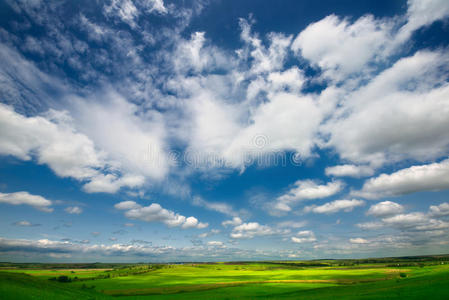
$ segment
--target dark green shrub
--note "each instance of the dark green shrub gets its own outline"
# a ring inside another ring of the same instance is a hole
[[[68,276],[62,275],[63,276],[59,276],[57,279],[58,282],[67,283],[67,282],[71,282],[71,280]]]

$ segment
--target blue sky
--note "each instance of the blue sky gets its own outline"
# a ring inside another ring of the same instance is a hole
[[[375,1],[168,1],[158,0],[66,1],[58,2],[5,0],[0,3],[0,255],[2,261],[196,261],[365,257],[447,253],[449,249],[449,51],[448,2],[443,0]]]

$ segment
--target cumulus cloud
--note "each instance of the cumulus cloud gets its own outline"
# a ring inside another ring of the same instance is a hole
[[[318,155],[316,149],[334,152],[341,161],[326,169],[326,175],[336,177],[371,177],[380,166],[405,161],[433,162],[447,156],[449,142],[448,87],[447,80],[449,56],[446,49],[420,51],[403,58],[402,47],[413,31],[448,16],[449,8],[445,0],[409,1],[406,15],[379,19],[369,15],[354,20],[332,15],[310,25],[296,36],[274,32],[261,37],[250,27],[254,20],[240,20],[242,48],[228,52],[213,45],[204,32],[195,32],[186,39],[181,33],[198,8],[181,11],[171,4],[167,6],[160,0],[111,0],[101,4],[109,24],[96,24],[93,15],[80,14],[74,23],[87,33],[88,42],[95,42],[95,48],[71,35],[64,36],[61,31],[70,32],[70,20],[62,30],[44,8],[44,1],[39,4],[40,16],[18,3],[28,13],[30,21],[46,26],[55,38],[34,38],[3,37],[23,51],[38,56],[50,55],[39,65],[63,73],[67,70],[84,81],[74,88],[80,97],[53,95],[45,91],[51,81],[23,58],[0,45],[0,81],[2,97],[27,114],[19,114],[8,106],[0,106],[0,153],[48,165],[58,176],[74,178],[82,182],[84,191],[114,193],[123,188],[144,188],[175,174],[187,181],[195,172],[170,163],[169,149],[185,150],[202,159],[217,161],[219,167],[241,170],[274,152],[292,152],[301,160]],[[416,191],[448,189],[446,161],[408,168],[389,175],[384,174],[366,181],[363,189],[352,193],[368,198],[402,195]],[[399,204],[383,202],[371,207],[367,213],[381,220],[358,225],[365,229],[383,226],[411,230],[436,230],[447,225],[437,217],[446,215],[444,204],[430,207],[428,214],[405,214]],[[301,180],[273,202],[271,213],[292,211],[298,202],[329,197],[340,192],[345,184],[338,180],[323,184],[310,180]],[[223,222],[223,226],[233,226],[232,234],[239,238],[277,234],[283,228],[302,227],[302,222],[279,224],[274,228],[256,223],[243,223],[232,206],[219,202],[211,202],[198,198],[192,203],[234,218]],[[158,221],[183,228],[206,227],[194,217],[185,217],[154,204],[144,207],[131,200],[116,205],[132,218],[149,221]],[[362,200],[338,200],[319,206],[307,206],[309,212],[326,213],[354,209]],[[173,28],[154,29],[143,16],[147,13],[170,14],[175,11],[182,17],[160,23],[176,23]],[[39,109],[34,94],[67,106],[71,113],[52,111],[35,116]],[[312,77],[301,69],[305,60],[320,70]],[[307,88],[317,83],[328,85],[323,91],[307,92]],[[112,83],[97,93],[87,93],[108,81]],[[199,171],[218,173],[214,164]],[[19,103],[24,94],[32,106]],[[291,50],[301,63],[295,67]],[[159,52],[158,37],[164,44]],[[297,242],[308,237],[294,236]],[[58,70],[58,63],[65,67]]]
[[[295,243],[304,243],[315,242],[316,240],[316,238],[314,232],[306,230],[307,231],[299,231],[296,235],[296,236],[291,237],[291,241]]]
[[[371,215],[377,217],[385,217],[402,213],[404,211],[404,207],[401,205],[397,203],[389,201],[385,201],[373,205],[370,207],[366,214]]]
[[[81,208],[78,206],[71,206],[66,208],[65,207],[65,211],[70,214],[81,214],[83,212],[82,208]]]
[[[389,38],[389,31],[391,24],[382,20],[377,20],[372,16],[368,15],[360,18],[354,23],[350,24],[348,20],[339,18],[338,16],[330,15],[319,21],[310,25],[297,36],[292,45],[292,50],[310,61],[321,68],[326,76],[335,79],[340,80],[353,73],[358,73],[366,69],[365,67],[370,61],[378,59],[384,45]]]
[[[115,208],[119,210],[128,210],[140,208],[141,206],[134,201],[123,201],[114,205]]]
[[[256,222],[250,222],[248,223],[244,223],[234,227],[230,235],[231,238],[238,239],[250,239],[257,236],[265,236],[274,234],[276,232],[269,226],[260,224]]]
[[[368,244],[369,242],[368,240],[361,238],[351,238],[349,239],[350,243],[355,244]]]
[[[230,105],[212,93],[203,91],[195,96],[189,104],[189,109],[191,117],[187,126],[191,126],[192,130],[188,137],[189,147],[189,152],[194,153],[197,157],[216,161],[216,165],[212,164],[213,167],[224,167],[244,170],[246,166],[253,164],[277,164],[282,157],[276,157],[276,153],[283,151],[292,151],[302,158],[311,157],[315,137],[322,115],[317,103],[312,97],[304,95],[296,95],[283,91],[268,95],[269,100],[255,107],[247,108],[243,105]],[[248,108],[253,112],[248,117]],[[278,118],[279,114],[283,114],[284,118]]]
[[[290,190],[286,193],[278,197],[274,206],[275,209],[286,212],[291,211],[291,206],[298,202],[308,200],[326,198],[331,196],[341,191],[344,185],[342,181],[335,181],[329,182],[325,185],[321,185],[317,182],[312,180],[298,180]]]
[[[76,131],[73,124],[73,120],[67,112],[51,110],[42,116],[27,117],[17,113],[10,107],[0,103],[0,115],[1,131],[0,154],[11,155],[23,160],[31,160],[34,156],[38,163],[48,165],[60,177],[71,177],[81,181],[87,181],[83,189],[88,192],[105,192],[114,193],[123,186],[132,187],[141,186],[145,179],[141,176],[126,175],[122,176],[111,174],[103,174],[98,170],[115,163],[106,159],[106,154],[96,148],[92,140],[85,135]]]
[[[445,202],[438,205],[433,205],[429,207],[429,215],[437,217],[448,216],[449,214],[449,203]]]
[[[239,217],[235,217],[230,220],[226,220],[222,222],[222,226],[226,227],[229,226],[237,226],[242,224],[243,222],[241,218]]]
[[[448,69],[449,55],[444,51],[420,51],[409,57],[400,59],[390,68],[382,72],[371,80],[365,85],[350,93],[345,92],[341,95],[345,100],[332,116],[322,127],[322,132],[327,134],[329,138],[325,143],[328,147],[334,147],[342,159],[357,163],[366,163],[376,166],[405,159],[426,160],[435,159],[447,153],[447,146],[449,142],[449,133],[443,129],[449,127],[447,111],[448,104],[446,100],[449,94],[449,85],[444,83]]]
[[[20,221],[18,221],[13,223],[14,226],[29,227],[34,227],[41,226],[41,224],[32,223],[28,221],[24,220]]]
[[[88,255],[99,258],[104,257],[122,259],[125,254],[127,257],[139,260],[143,257],[150,257],[154,260],[162,262],[185,261],[198,261],[213,260],[230,261],[238,259],[250,260],[256,258],[256,259],[267,260],[271,257],[286,258],[294,252],[290,250],[275,251],[259,250],[252,250],[227,247],[219,241],[212,241],[211,245],[198,244],[198,245],[183,247],[159,246],[143,241],[132,241],[129,243],[119,243],[115,242],[111,244],[87,244],[82,241],[74,241],[70,239],[62,241],[58,241],[46,239],[35,240],[23,239],[9,239],[0,237],[0,254],[4,257],[13,257],[19,255],[26,255],[31,256],[36,259],[48,258],[48,257],[65,260],[69,258],[82,258]]]
[[[213,246],[218,247],[224,246],[224,243],[220,241],[211,241],[207,242],[208,247],[209,246]]]
[[[393,227],[404,228],[416,227],[417,225],[425,223],[428,221],[426,214],[419,212],[413,212],[415,213],[401,214],[387,217],[382,219],[384,223]]]
[[[392,204],[382,202],[380,206],[373,210],[373,216],[377,217],[381,220],[374,222],[356,224],[357,227],[366,230],[373,230],[383,228],[392,228],[403,232],[432,235],[436,234],[449,228],[449,223],[438,218],[444,216],[445,202],[440,206],[431,206],[428,213],[419,212],[403,213],[397,213],[393,214],[388,212],[391,207],[398,212],[402,211],[402,208]]]
[[[112,174],[99,174],[91,179],[90,181],[83,186],[83,190],[89,193],[103,192],[104,193],[116,193],[120,188],[125,187],[134,188],[139,187],[143,185],[145,181],[145,177],[140,175],[136,175],[126,174],[120,177],[116,175]]]
[[[0,154],[7,155],[11,155],[23,160],[31,160],[34,153],[39,164],[47,164],[58,175],[62,177],[71,177],[81,180],[97,175],[95,169],[102,166],[102,160],[101,153],[96,150],[92,141],[84,135],[76,132],[67,122],[69,117],[66,112],[61,112],[51,111],[52,115],[52,120],[40,116],[32,117],[27,117],[15,112],[12,107],[0,103],[0,134],[1,138],[0,147]]]
[[[182,40],[178,43],[175,56],[173,59],[173,64],[176,71],[183,73],[191,71],[200,72],[205,70],[209,71],[215,69],[225,69],[229,68],[229,60],[221,50],[211,45],[206,45],[205,32],[194,32],[191,36],[190,40]]]
[[[245,44],[245,48],[238,51],[238,54],[241,59],[247,59],[251,61],[251,67],[249,73],[254,74],[258,74],[267,72],[276,71],[282,68],[291,42],[292,36],[287,36],[280,33],[271,33],[268,35],[269,47],[265,47],[259,37],[251,31],[252,19],[248,20],[240,18],[239,22],[241,29],[241,39]]]
[[[4,203],[14,205],[29,205],[39,210],[46,212],[51,212],[54,210],[50,206],[53,204],[52,201],[38,195],[33,195],[24,191],[19,192],[9,193],[0,193],[0,203]]]
[[[238,212],[235,212],[230,204],[222,202],[213,202],[207,201],[203,199],[201,197],[195,196],[192,201],[193,205],[205,208],[209,210],[216,211],[226,215],[232,216],[236,216]],[[235,218],[233,219],[237,218],[239,217],[233,217]]]
[[[346,212],[350,212],[351,211],[356,207],[362,206],[366,203],[365,202],[361,200],[351,199],[353,200],[336,200],[319,206],[313,205],[304,207],[304,212],[307,213],[311,212],[316,213],[332,214],[342,210]]]
[[[147,222],[161,222],[165,224],[169,227],[180,227],[184,229],[195,228],[202,229],[208,227],[208,224],[200,222],[194,216],[186,217],[172,211],[162,208],[158,203],[152,203],[151,205],[144,207],[133,201],[122,201],[124,202],[117,203],[114,207],[119,210],[125,210],[125,216],[131,219],[135,219],[140,220]]]
[[[371,199],[393,196],[398,196],[421,191],[435,191],[447,189],[449,188],[449,158],[438,163],[434,163],[425,165],[413,166],[400,170],[391,174],[382,174],[366,181],[360,191],[353,191],[352,194]]]
[[[211,230],[198,235],[198,238],[205,238],[211,236],[216,235],[220,233],[220,230],[216,229],[213,229]]]
[[[362,223],[356,224],[357,227],[363,230],[372,230],[379,229],[384,227],[384,224],[381,222],[364,222],[366,223]]]
[[[326,176],[345,177],[355,177],[357,178],[369,176],[373,175],[375,170],[372,167],[368,166],[358,165],[344,164],[346,165],[341,165],[330,167],[326,167],[325,172]]]
[[[413,31],[423,26],[429,25],[435,21],[449,17],[449,6],[447,2],[443,0],[430,0],[426,1],[412,0],[408,0],[407,19],[407,23],[401,28],[400,33],[400,38],[403,39],[408,38]]]
[[[279,222],[277,225],[277,227],[282,228],[299,228],[303,227],[307,225],[307,221],[282,221],[284,222]]]
[[[154,13],[165,14],[168,12],[162,0],[140,0],[136,1],[126,0],[112,0],[107,2],[104,6],[103,13],[108,17],[114,17],[123,22],[127,24],[133,28],[137,26],[138,19],[142,12],[150,13]]]
[[[89,135],[89,138],[93,140],[97,146],[107,152],[109,164],[120,171],[123,178],[119,179],[116,174],[108,176],[99,176],[96,181],[85,188],[94,190],[103,188],[107,191],[112,192],[120,186],[138,187],[142,185],[146,177],[159,182],[164,179],[168,173],[170,165],[169,159],[165,150],[165,128],[163,122],[163,116],[158,112],[151,110],[142,115],[138,106],[128,101],[120,94],[111,88],[106,91],[102,90],[98,94],[92,95],[86,99],[74,98],[73,117],[75,122],[82,131]],[[101,99],[105,103],[99,103],[97,98]]]

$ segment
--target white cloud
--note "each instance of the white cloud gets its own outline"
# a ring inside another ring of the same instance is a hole
[[[445,202],[439,205],[435,206],[433,205],[429,207],[429,215],[437,217],[446,216],[448,216],[449,214],[449,203]]]
[[[208,232],[204,232],[204,233],[198,235],[198,238],[205,238],[211,236],[216,235],[220,233],[220,230],[217,229],[213,229]]]
[[[288,150],[295,152],[302,158],[306,158],[312,155],[312,149],[314,145],[314,136],[317,131],[322,116],[318,106],[314,99],[309,96],[300,96],[284,92],[269,94],[269,100],[251,109],[252,113],[248,115],[245,105],[231,105],[217,98],[213,93],[202,91],[199,95],[194,97],[189,104],[192,119],[186,125],[192,128],[188,137],[189,147],[188,152],[194,154],[194,157],[202,158],[217,162],[217,166],[213,166],[243,169],[248,165],[258,163],[275,164],[277,158],[279,164],[279,157],[275,157],[276,153]]]
[[[382,222],[365,222],[367,223],[362,223],[356,224],[357,227],[363,230],[372,230],[379,229],[385,226],[384,225]]]
[[[136,219],[141,220],[147,222],[161,222],[165,224],[169,227],[180,227],[184,229],[195,228],[201,229],[206,228],[209,224],[200,222],[194,217],[186,217],[172,211],[162,208],[158,203],[153,203],[149,206],[143,207],[135,202],[133,201],[122,201],[124,202],[117,203],[114,207],[117,209],[125,211],[125,216],[131,219]]]
[[[11,107],[0,104],[0,155],[12,155],[23,160],[30,160],[35,157],[38,163],[48,165],[60,177],[71,177],[87,183],[83,187],[86,192],[105,192],[112,193],[116,192],[122,187],[128,187],[132,188],[140,186],[144,183],[144,178],[140,175],[125,174],[121,176],[113,174],[103,174],[99,171],[111,164],[116,165],[116,162],[106,159],[106,153],[97,149],[91,139],[85,135],[75,130],[72,118],[66,111],[60,111],[50,110],[43,116],[26,117],[15,112]]]
[[[102,161],[101,154],[95,149],[92,141],[86,136],[75,131],[68,122],[69,116],[63,112],[50,111],[52,114],[52,121],[40,116],[32,117],[26,117],[15,112],[11,107],[0,104],[0,154],[7,155],[12,155],[23,160],[30,160],[34,154],[40,164],[47,164],[58,175],[62,177],[72,177],[80,180],[88,178],[93,176],[97,173],[95,169],[102,166]]]
[[[361,238],[351,238],[349,239],[350,243],[355,244],[368,244],[369,242],[368,240]]]
[[[119,177],[113,174],[99,174],[91,179],[90,181],[83,186],[83,190],[89,193],[103,192],[104,193],[116,193],[120,188],[125,187],[134,188],[139,187],[143,185],[145,181],[144,177],[140,175],[135,175],[127,174],[121,177]]]
[[[194,217],[187,217],[181,227],[184,229],[195,228],[198,224],[198,220]]]
[[[231,238],[238,239],[250,239],[257,236],[265,236],[274,234],[275,232],[271,227],[266,225],[262,225],[256,222],[250,222],[248,223],[244,223],[233,228],[231,235],[230,233]]]
[[[146,5],[149,12],[153,12],[153,11],[163,14],[167,13],[168,11],[164,4],[163,0],[145,0],[144,2]]]
[[[199,72],[204,71],[209,71],[220,68],[227,69],[230,67],[229,63],[229,59],[220,49],[207,44],[206,44],[205,32],[193,32],[189,41],[181,39],[178,43],[175,54],[171,53],[174,67],[177,72],[184,73],[191,71]]]
[[[342,181],[335,181],[329,182],[325,185],[319,185],[316,181],[310,180],[299,180],[294,183],[295,187],[291,188],[287,193],[278,197],[275,204],[274,208],[281,211],[291,211],[291,206],[298,202],[306,200],[319,199],[329,197],[337,193],[342,189],[344,185]]]
[[[307,213],[311,212],[316,213],[321,213],[328,214],[335,213],[342,210],[346,212],[350,212],[351,211],[356,207],[362,206],[366,203],[365,202],[361,200],[351,199],[353,200],[336,200],[319,206],[313,205],[304,207],[304,212]]]
[[[258,74],[266,72],[276,71],[282,68],[291,42],[292,36],[286,36],[280,33],[270,33],[267,37],[269,41],[269,47],[267,48],[263,45],[261,40],[256,35],[251,33],[251,24],[252,20],[248,21],[244,19],[240,19],[241,34],[241,38],[245,43],[245,48],[238,51],[238,53],[241,59],[247,59],[251,60],[251,67],[249,73],[252,74]]]
[[[401,205],[397,203],[389,201],[385,201],[372,205],[367,212],[367,215],[371,215],[377,217],[385,217],[402,213],[404,211],[404,207]]]
[[[210,202],[205,200],[198,196],[195,196],[192,201],[193,205],[205,208],[206,209],[219,212],[226,215],[232,216],[236,216],[237,214],[238,213],[233,210],[232,206],[227,203],[223,202]]]
[[[207,245],[210,246],[217,246],[221,247],[219,246],[224,246],[224,243],[220,241],[211,241],[207,242]]]
[[[413,31],[423,26],[429,25],[435,21],[449,17],[449,6],[447,1],[441,0],[428,0],[424,1],[416,0],[408,0],[407,22],[401,29],[399,34],[401,39],[408,38]]]
[[[115,208],[121,210],[128,210],[140,208],[140,207],[141,206],[134,201],[123,201],[114,205]]]
[[[138,106],[129,102],[121,95],[111,89],[89,97],[87,99],[77,98],[72,99],[73,103],[73,115],[74,121],[95,143],[99,147],[107,152],[109,163],[116,169],[120,170],[123,175],[129,175],[118,181],[113,176],[105,177],[99,177],[97,182],[87,187],[92,189],[104,187],[106,191],[111,191],[121,185],[140,186],[143,180],[142,176],[160,182],[168,174],[170,163],[166,150],[165,137],[166,133],[162,114],[150,109],[143,114]],[[105,103],[98,103],[97,97]]]
[[[315,135],[322,117],[321,112],[317,104],[313,98],[309,96],[300,96],[284,92],[279,92],[272,95],[268,95],[269,101],[262,104],[255,108],[248,122],[250,125],[239,129],[233,136],[228,147],[223,150],[224,158],[233,166],[238,167],[245,166],[245,160],[256,161],[264,155],[274,155],[280,151],[292,151],[302,158],[311,157],[314,144]]]
[[[421,224],[427,223],[428,219],[428,218],[424,213],[418,212],[413,212],[415,213],[401,214],[400,214],[384,218],[382,220],[384,223],[390,226],[400,228],[413,228]]]
[[[449,228],[449,223],[435,218],[432,214],[427,214],[420,212],[411,212],[413,213],[402,214],[398,214],[384,217],[378,222],[365,223],[357,224],[357,227],[367,230],[372,230],[382,228],[391,228],[405,232],[422,232],[429,235],[433,234],[442,230],[445,230]]]
[[[315,23],[311,24],[297,36],[292,45],[292,50],[310,61],[321,68],[324,72],[325,76],[333,79],[340,80],[353,73],[359,73],[366,70],[366,65],[373,60],[376,61],[382,52],[382,47],[389,38],[389,31],[391,24],[382,20],[376,20],[370,15],[359,18],[355,23],[351,24],[345,19],[341,19],[337,16],[331,15]]]
[[[308,222],[306,221],[282,221],[284,222],[279,222],[277,225],[277,227],[282,228],[300,228],[306,226]]]
[[[298,232],[296,236],[291,237],[291,241],[295,243],[302,243],[315,242],[316,240],[316,238],[314,232],[310,231],[306,230],[308,231],[302,231]]]
[[[17,226],[28,227],[33,227],[40,226],[40,224],[35,224],[25,220],[21,220],[23,221],[14,222],[13,225]]]
[[[449,159],[447,159],[438,163],[434,163],[425,165],[413,166],[398,171],[391,174],[382,174],[377,177],[367,180],[360,191],[353,191],[352,194],[371,199],[408,194],[421,191],[435,191],[449,189]]]
[[[82,208],[81,208],[77,206],[71,206],[66,208],[65,207],[65,211],[70,214],[81,214],[83,212]]]
[[[28,205],[32,206],[37,209],[46,212],[51,212],[54,210],[50,206],[52,205],[52,201],[48,200],[41,196],[29,194],[28,192],[22,191],[21,192],[7,193],[0,193],[0,203],[4,203],[14,205]]]
[[[376,166],[405,159],[426,160],[434,159],[446,154],[449,141],[449,131],[443,130],[449,126],[448,104],[449,86],[445,81],[449,57],[446,52],[439,51],[433,52],[421,51],[412,56],[400,59],[390,68],[384,71],[368,82],[368,84],[352,92],[343,93],[343,99],[339,107],[328,121],[324,123],[321,129],[329,138],[324,145],[335,148],[341,158],[356,163],[366,163]]]
[[[281,72],[271,72],[267,77],[269,85],[268,92],[279,91],[286,89],[292,92],[298,93],[301,89],[303,85],[305,80],[303,72],[296,66]]]
[[[136,27],[135,19],[140,15],[138,10],[131,0],[111,0],[109,5],[104,5],[104,14],[107,16],[115,16],[132,27]]]
[[[231,220],[227,220],[222,222],[222,226],[226,227],[229,226],[237,226],[242,224],[243,223],[241,218],[239,217],[235,217]]]
[[[370,176],[374,174],[374,170],[371,166],[357,165],[346,164],[344,165],[339,165],[331,167],[326,167],[325,172],[326,176],[345,177],[343,176],[350,177],[354,177],[358,178],[363,177]]]
[[[158,246],[146,243],[122,243],[100,244],[86,244],[71,240],[63,241],[56,241],[47,239],[33,240],[0,238],[0,252],[3,257],[22,255],[32,256],[35,259],[50,257],[65,260],[76,257],[81,259],[87,255],[91,257],[107,257],[123,258],[124,255],[130,258],[137,260],[143,257],[150,257],[162,262],[185,261],[203,261],[210,260],[231,261],[239,259],[244,260],[256,259],[267,260],[274,257],[285,258],[292,254],[294,251],[287,250],[277,251],[255,250],[241,249],[233,247],[229,248],[224,245],[219,245],[220,241],[213,241],[212,245],[202,245],[181,247],[163,246]],[[295,249],[294,252],[299,253]]]

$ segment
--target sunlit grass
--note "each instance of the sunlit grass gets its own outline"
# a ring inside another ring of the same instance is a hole
[[[0,271],[0,291],[3,299],[100,299],[119,296],[129,299],[159,298],[164,299],[230,299],[243,298],[327,299],[421,299],[427,294],[432,295],[432,299],[449,299],[449,265],[445,264],[396,266],[389,264],[359,264],[348,266],[328,263],[321,266],[305,266],[289,262],[287,263],[204,264],[165,265],[139,265],[109,269],[53,269],[49,268],[35,269],[12,269]],[[68,276],[71,282],[63,283],[58,281],[58,276]]]

